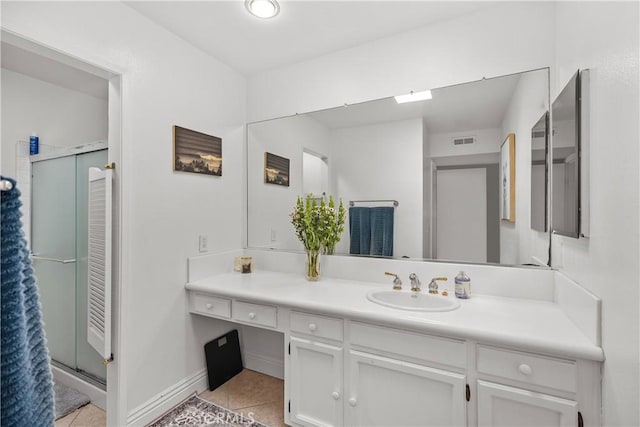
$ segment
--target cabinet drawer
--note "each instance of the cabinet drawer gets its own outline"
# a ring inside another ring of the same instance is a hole
[[[352,344],[391,353],[460,368],[466,368],[466,344],[461,341],[416,333],[384,327],[380,327],[356,322],[352,322],[350,330],[350,339]]]
[[[275,328],[277,325],[277,307],[256,304],[237,301],[234,301],[233,308],[233,319],[249,323]]]
[[[500,377],[569,392],[577,392],[577,368],[575,362],[567,360],[558,359],[486,346],[478,345],[477,360],[477,368],[479,373]]]
[[[343,321],[339,319],[315,315],[297,312],[291,312],[290,319],[290,327],[291,331],[334,340],[339,341],[343,341]]]
[[[196,294],[192,294],[192,304],[193,311],[201,314],[225,318],[231,318],[231,301],[227,299],[200,294]]]

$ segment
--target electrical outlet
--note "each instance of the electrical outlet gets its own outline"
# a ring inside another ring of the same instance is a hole
[[[275,242],[277,240],[276,231],[275,229],[271,229],[270,238],[271,238],[271,242]]]
[[[205,235],[200,235],[199,238],[199,252],[206,252],[208,249],[208,237]]]

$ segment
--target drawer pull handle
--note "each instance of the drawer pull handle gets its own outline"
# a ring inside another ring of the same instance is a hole
[[[521,373],[524,375],[531,375],[532,371],[531,367],[529,365],[525,364],[521,364],[518,369],[519,369],[520,373]]]
[[[314,332],[315,331],[317,330],[317,325],[314,323],[310,323],[308,327],[310,331]]]
[[[254,312],[250,312],[248,315],[249,318],[252,319],[252,320],[256,318],[256,314]]]
[[[349,399],[348,402],[350,406],[355,407],[357,404],[357,399],[354,397],[353,397]]]
[[[206,309],[209,310],[211,310],[213,307],[211,303],[207,303],[206,305]]]
[[[332,396],[334,400],[338,400],[340,397],[340,393],[336,391],[335,390],[332,394]]]

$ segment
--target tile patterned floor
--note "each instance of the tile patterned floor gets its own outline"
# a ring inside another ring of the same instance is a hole
[[[106,426],[106,412],[92,404],[88,404],[80,408],[55,422],[55,427],[102,427]]]
[[[224,407],[248,416],[249,413],[253,413],[253,418],[270,427],[285,427],[284,420],[284,384],[282,380],[260,373],[245,369],[241,373],[213,391],[206,391],[200,394],[202,398]]]
[[[201,393],[201,397],[216,404],[243,414],[247,416],[251,412],[256,420],[271,427],[287,427],[284,423],[284,384],[282,380],[246,369],[215,390]],[[89,404],[56,421],[55,427],[106,427],[106,413],[96,406]]]

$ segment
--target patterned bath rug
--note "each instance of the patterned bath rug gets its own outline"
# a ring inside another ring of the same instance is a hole
[[[147,426],[150,427],[168,427],[178,426],[201,427],[267,427],[267,426],[255,420],[252,413],[235,412],[212,403],[199,397],[200,396],[194,395],[174,408],[157,420]]]

